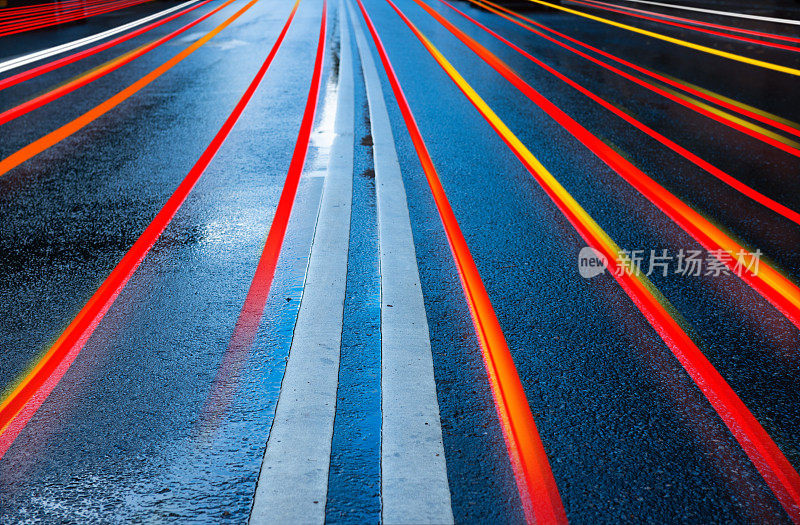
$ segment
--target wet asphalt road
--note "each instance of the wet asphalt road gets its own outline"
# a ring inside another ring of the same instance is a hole
[[[331,2],[322,98],[312,144],[268,302],[250,353],[225,360],[225,352],[269,230],[298,133],[314,62],[321,11],[320,0],[303,0],[284,44],[252,101],[213,162],[52,392],[0,460],[0,521],[106,521],[247,522],[291,343],[322,189],[340,54],[339,2]],[[742,448],[653,327],[612,277],[581,278],[577,253],[587,244],[384,0],[364,2],[391,59],[505,333],[570,522],[786,523],[791,520]],[[292,7],[286,2],[261,0],[229,27],[147,87],[93,123],[0,177],[0,391],[7,395],[36,364],[147,226],[210,142],[268,53]],[[384,73],[380,71],[406,188],[430,334],[453,513],[456,522],[520,523],[524,516],[472,320],[432,195]],[[340,370],[326,518],[332,522],[374,522],[380,519],[380,276],[369,114],[356,53],[354,193]],[[800,468],[800,331],[769,302],[736,277],[671,275],[650,280],[681,315],[695,342],[764,427],[795,469]],[[696,241],[410,0],[397,4],[617,244],[628,250],[701,249]],[[435,0],[428,4],[511,66],[529,84],[675,195],[750,249],[757,249],[795,283],[800,282],[800,226],[757,204],[621,120]],[[800,211],[800,159],[675,104],[465,1],[455,6],[659,132],[776,201]],[[510,6],[541,23],[635,63],[795,122],[800,122],[799,78],[722,58],[523,2]],[[6,157],[100,103],[163,63],[246,4],[239,0],[194,28],[93,83],[0,127],[0,157]],[[221,3],[216,0],[143,36],[0,92],[0,111],[15,106],[205,14]],[[176,5],[171,2],[152,2],[69,26],[0,38],[0,61],[73,40]],[[800,55],[580,7],[587,12],[730,52],[798,68]],[[799,37],[799,27],[663,9],[663,13]],[[800,5],[789,0],[762,4],[758,14],[800,19]],[[742,12],[736,2],[692,2],[696,6]],[[214,377],[222,377],[231,388],[215,393]]]

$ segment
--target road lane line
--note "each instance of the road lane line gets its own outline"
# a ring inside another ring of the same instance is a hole
[[[189,0],[189,1],[140,19],[109,30],[63,44],[27,54],[23,56],[7,60],[0,62],[0,73],[7,71],[87,45],[128,30],[157,19],[167,15],[173,12],[196,3],[201,0]]]
[[[668,346],[742,447],[793,521],[800,522],[800,477],[769,435],[683,329],[677,311],[641,272],[618,271],[618,261],[625,259],[619,247],[514,134],[430,41],[413,24],[391,0],[387,0],[435,60],[539,183],[589,245],[602,253],[612,274]]]
[[[677,22],[625,11],[624,10],[588,2],[581,0],[567,0],[569,2],[593,8],[612,12],[649,21],[711,35],[745,42],[795,52],[800,52],[800,47],[762,40],[703,28]]]
[[[112,97],[73,120],[0,161],[0,176],[78,131],[106,113],[148,85],[156,79],[213,38],[253,6],[259,0],[250,0],[247,4],[222,23],[169,60]]]
[[[271,293],[270,299],[279,301],[289,299],[280,314],[280,319],[296,318],[302,292],[302,284],[306,275],[309,255],[320,205],[327,166],[326,161],[320,172],[306,171],[300,184],[287,229],[287,237],[275,272],[282,277],[273,284],[277,287]],[[209,385],[202,408],[192,428],[192,435],[198,446],[204,448],[211,445],[227,431],[230,423],[237,421],[237,408],[243,397],[250,395],[248,377],[252,371],[250,367],[257,353],[252,346],[232,345],[231,340],[219,360],[212,380]],[[317,150],[316,162],[325,154],[326,148],[316,148],[313,139],[309,151]],[[324,100],[335,96],[336,87],[327,88]],[[280,335],[274,344],[281,345],[284,336]],[[335,114],[335,102],[328,105]],[[282,290],[288,294],[279,299]]]
[[[340,6],[338,17],[341,41],[334,137],[300,305],[275,413],[264,454],[249,521],[253,524],[270,523],[324,523],[336,402],[347,273],[351,213],[354,152],[354,84],[348,25]],[[326,10],[324,6],[316,67],[321,70],[325,44]],[[316,103],[318,89],[309,95],[309,103]],[[307,125],[313,124],[313,108]]]
[[[361,0],[357,0],[363,18],[367,25],[428,182],[452,252],[480,344],[501,427],[527,522],[550,524],[566,524],[567,519],[554,477],[542,442],[537,430],[522,384],[504,335],[474,260],[443,188],[437,172],[381,40]]]
[[[453,523],[453,518],[434,373],[430,338],[405,190],[385,100],[381,88],[378,72],[364,34],[353,12],[349,10],[356,32],[356,37],[367,94],[373,143],[380,249],[381,297],[381,397],[382,419],[381,446],[381,484],[382,518],[384,523]]]
[[[110,48],[163,25],[200,7],[208,3],[213,0],[205,0],[184,10],[150,24],[146,26],[98,45],[90,48],[24,71],[1,80],[0,81],[0,90],[3,90],[27,80],[34,78]],[[201,0],[194,0],[190,4]]]
[[[791,127],[766,117],[763,113],[750,112],[742,105],[731,104],[716,98],[707,93],[703,93],[610,54],[561,33],[501,6],[489,0],[467,0],[472,3],[490,11],[562,47],[657,94],[685,107],[792,155],[800,158],[800,150],[791,144],[787,144],[788,139],[779,140],[772,136],[762,133],[760,128],[749,122],[734,120],[720,110],[709,110],[690,99],[675,96],[656,85],[643,80],[566,44],[500,12],[505,11],[513,16],[542,28],[583,47],[667,84],[724,107],[800,137],[800,130]]]
[[[224,3],[193,21],[151,42],[139,47],[86,72],[59,86],[36,97],[0,113],[0,125],[5,124],[51,102],[88,84],[120,68],[192,28],[229,5],[236,0],[226,0]]]
[[[477,55],[584,145],[672,220],[710,252],[721,250],[730,256],[731,260],[727,261],[718,256],[719,261],[736,273],[736,265],[740,254],[750,252],[704,217],[640,170],[616,151],[587,130],[527,83],[504,62],[420,0],[414,0]],[[797,286],[769,264],[765,262],[760,264],[757,272],[741,271],[739,277],[771,303],[800,329],[800,290]]]
[[[642,29],[593,15],[540,0],[527,0],[530,2],[545,6],[608,25],[681,46],[747,64],[796,76],[800,76],[800,70],[793,68],[740,55],[697,44],[651,31]]]
[[[443,4],[459,14],[533,62],[616,115],[707,172],[753,200],[792,221],[800,225],[800,213],[793,210],[775,201],[744,184],[722,170],[713,165],[642,123],[630,115],[540,60],[460,10],[445,0],[438,0]]]
[[[259,86],[281,44],[297,9],[296,3],[283,29],[261,67],[242,96],[209,145],[187,175],[152,221],[45,355],[39,360],[31,371],[0,404],[0,459],[4,455],[16,437],[62,377],[126,284],[174,216],[223,144]]]
[[[796,20],[763,16],[741,13],[706,9],[688,6],[664,3],[642,0],[627,0],[625,1],[643,4],[653,5],[682,10],[688,10],[726,16],[750,19],[776,23],[782,23],[796,25],[800,25],[800,21]]]
[[[596,4],[618,8],[634,12],[657,16],[665,19],[674,20],[705,27],[710,27],[732,32],[791,42],[800,43],[800,38],[758,31],[723,25],[702,21],[668,15],[652,11],[643,10],[596,0],[586,0],[592,4]]]

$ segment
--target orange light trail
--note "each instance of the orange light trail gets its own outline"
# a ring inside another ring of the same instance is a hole
[[[0,125],[5,124],[88,84],[118,69],[190,29],[229,5],[236,0],[228,0],[210,12],[154,41],[122,55],[99,67],[91,70],[68,82],[41,95],[0,113]],[[198,7],[203,4],[199,4],[193,7]]]
[[[765,135],[742,124],[733,121],[720,112],[710,112],[687,100],[674,96],[655,85],[644,81],[592,56],[578,50],[527,25],[531,24],[564,39],[654,79],[735,112],[793,135],[800,136],[800,130],[772,118],[762,112],[753,111],[743,104],[734,103],[729,99],[725,100],[710,93],[698,90],[685,83],[681,83],[642,67],[555,30],[534,20],[488,0],[467,0],[473,4],[479,6],[539,36],[643,87],[705,116],[796,156],[800,156],[796,148],[792,148],[770,136]]]
[[[567,520],[556,483],[515,365],[500,325],[477,268],[440,181],[437,172],[387,54],[371,20],[361,1],[357,0],[362,14],[376,47],[428,182],[453,255],[480,344],[491,387],[526,518],[530,523],[565,524]]]
[[[435,11],[419,0],[414,0],[476,54],[594,153],[598,157],[662,211],[710,252],[721,250],[730,256],[730,260],[719,260],[736,273],[736,266],[739,254],[750,253],[745,248],[632,164],[625,158],[586,129],[530,86],[505,63],[476,41],[461,31]],[[785,315],[796,326],[800,329],[800,289],[768,263],[759,264],[758,271],[742,271],[740,277]]]
[[[161,26],[200,7],[208,3],[213,0],[203,0],[203,1],[171,15],[167,17],[156,21],[133,31],[92,47],[32,68],[9,77],[0,80],[0,90],[6,89],[21,82],[31,79],[105,50],[129,40],[146,32]]]
[[[616,271],[622,255],[619,247],[514,134],[440,52],[391,0],[386,0],[397,13],[440,66],[534,177],[589,245],[604,255],[612,274],[649,322],[653,326],[728,427],[794,522],[800,522],[800,477],[771,438],[748,409],[669,312],[670,305],[645,276],[637,272]]]
[[[214,138],[187,175],[152,221],[57,340],[10,394],[0,404],[0,459],[4,455],[23,428],[56,386],[68,369],[117,297],[172,219],[215,156],[252,98],[282,43],[296,12],[299,2],[297,0],[286,23],[267,57],[248,87]],[[229,19],[228,24],[258,1],[253,0]]]
[[[7,7],[0,9],[0,19],[11,18],[53,10],[56,10],[62,7],[70,7],[76,4],[91,4],[97,2],[101,2],[106,0],[94,0],[87,2],[84,0],[67,0],[55,2],[16,7]]]
[[[795,52],[800,52],[799,47],[756,39],[702,28],[645,15],[628,12],[623,10],[587,2],[582,0],[568,0],[571,2],[594,8],[622,14],[629,16],[689,30],[723,37],[779,49]]]
[[[544,69],[627,122],[650,136],[662,144],[743,194],[780,215],[800,225],[800,213],[793,210],[773,200],[741,182],[730,175],[647,126],[630,115],[530,54],[460,10],[445,0],[438,0],[442,3]]]
[[[326,0],[323,0],[322,18],[319,39],[309,92],[296,143],[276,210],[261,255],[221,364],[214,380],[200,419],[200,433],[204,434],[212,431],[232,401],[234,386],[254,342],[270,291],[306,159],[319,97],[326,39],[327,9]]]
[[[544,6],[604,24],[681,46],[687,48],[754,66],[795,76],[800,76],[800,70],[793,68],[744,56],[698,44],[625,24],[541,0],[528,0],[529,2]]]
[[[66,138],[70,136],[109,111],[145,87],[209,41],[252,7],[259,0],[251,0],[248,3],[219,25],[169,60],[112,97],[70,122],[28,145],[0,161],[0,176]]]
[[[78,0],[70,2],[59,2],[36,7],[32,6],[13,8],[4,8],[0,9],[0,19],[4,24],[8,20],[20,21],[36,19],[54,12],[63,13],[76,8],[81,9],[107,3],[107,0]]]
[[[586,0],[592,3],[618,8],[633,12],[654,15],[664,19],[674,20],[705,27],[710,27],[736,33],[738,33],[791,42],[800,43],[800,38],[752,30],[736,27],[717,24],[659,13],[605,2],[601,2],[596,0]]]
[[[0,37],[21,33],[52,26],[64,24],[72,21],[79,20],[119,10],[125,8],[153,1],[154,0],[124,0],[119,2],[109,3],[102,7],[95,8],[84,13],[82,8],[71,10],[64,19],[61,15],[55,15],[44,17],[37,17],[33,19],[13,24],[0,24]]]

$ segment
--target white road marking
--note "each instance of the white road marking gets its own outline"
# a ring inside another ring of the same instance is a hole
[[[660,6],[674,9],[694,11],[726,16],[742,18],[770,22],[796,25],[800,25],[800,21],[796,20],[770,17],[742,13],[722,11],[687,6],[642,0],[623,0],[629,2],[652,5]]]
[[[362,29],[351,9],[350,14],[360,55],[368,98],[373,144],[380,244],[382,371],[382,414],[381,475],[382,517],[384,523],[453,523],[453,518],[433,366],[431,345],[405,191],[387,110],[375,64]]]
[[[12,59],[0,62],[0,73],[13,69],[68,51],[90,44],[154,20],[165,16],[173,12],[196,3],[201,0],[190,0],[181,4],[118,27],[70,42],[35,52]]]
[[[340,13],[341,57],[334,139],[299,312],[277,406],[258,481],[250,520],[250,524],[273,523],[324,523],[334,418],[335,414],[349,243],[354,147],[354,80],[347,22]]]

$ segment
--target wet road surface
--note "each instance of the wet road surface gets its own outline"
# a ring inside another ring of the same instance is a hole
[[[364,522],[800,523],[800,214],[800,25],[800,5],[787,0],[744,6],[724,1],[682,2],[683,9],[643,2],[512,2],[405,0],[214,1],[180,3],[147,2],[65,25],[0,37],[0,389],[0,516],[3,522]],[[7,79],[149,25],[157,25],[114,45],[18,83]],[[137,27],[36,61],[28,55],[153,16]],[[30,102],[54,90],[59,95],[33,109]],[[607,266],[588,276],[590,260]]]

